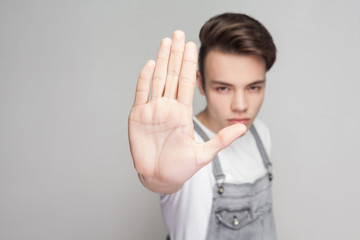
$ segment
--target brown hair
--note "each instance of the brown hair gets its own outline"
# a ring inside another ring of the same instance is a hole
[[[199,70],[202,78],[203,86],[205,82],[204,73],[204,65],[205,59],[209,51],[215,49],[228,53],[239,54],[255,54],[261,56],[265,61],[266,71],[270,70],[276,58],[276,47],[270,34],[260,22],[244,14],[236,13],[226,13],[215,16],[207,21],[200,30],[199,39],[200,37],[201,46],[199,52]]]

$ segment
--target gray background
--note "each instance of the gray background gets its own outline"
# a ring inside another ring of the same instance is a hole
[[[162,219],[157,195],[144,189],[138,181],[129,152],[127,137],[127,118],[132,102],[137,76],[146,60],[154,58],[161,38],[171,36],[172,30],[181,29],[185,31],[188,39],[198,43],[198,32],[203,23],[213,15],[226,11],[244,12],[262,21],[272,34],[278,47],[278,61],[268,75],[267,95],[261,115],[271,129],[273,142],[272,159],[275,167],[274,196],[278,234],[280,240],[360,239],[360,186],[360,153],[359,75],[360,59],[360,1],[333,1],[244,0],[224,1],[44,1],[10,1],[0,0],[0,225],[0,240],[35,239],[164,239],[166,232]],[[195,112],[204,108],[204,99],[196,91]]]

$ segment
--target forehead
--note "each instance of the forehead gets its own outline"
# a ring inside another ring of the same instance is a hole
[[[265,62],[263,58],[257,55],[251,54],[239,54],[225,53],[218,50],[211,50],[206,57],[204,64],[205,64],[205,78],[206,82],[211,81],[221,81],[226,82],[232,84],[247,84],[253,82],[253,81],[264,80],[266,71],[265,66]]]

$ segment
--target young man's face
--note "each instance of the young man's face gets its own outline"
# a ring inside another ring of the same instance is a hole
[[[240,55],[225,53],[215,50],[211,50],[208,54],[204,62],[205,70],[205,82],[204,87],[201,81],[201,77],[199,72],[197,82],[201,94],[206,96],[207,102],[207,106],[205,110],[198,115],[199,120],[207,127],[215,133],[219,132],[222,128],[239,122],[244,124],[249,128],[257,115],[264,98],[265,84],[265,62],[260,56],[254,55]]]

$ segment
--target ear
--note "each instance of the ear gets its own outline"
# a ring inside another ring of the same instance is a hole
[[[200,72],[201,71],[197,71],[196,76],[196,82],[197,86],[199,89],[200,94],[204,96],[205,94],[204,87],[202,82],[202,78]]]

